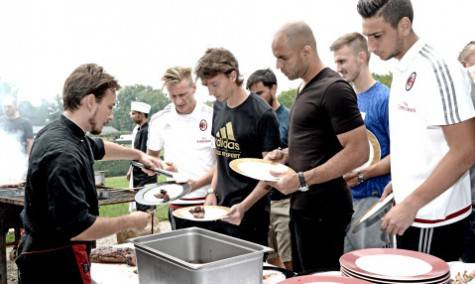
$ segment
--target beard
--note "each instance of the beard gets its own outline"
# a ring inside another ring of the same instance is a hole
[[[101,134],[102,130],[102,125],[99,129],[98,124],[96,118],[98,110],[96,108],[96,110],[93,115],[88,121],[90,125],[90,130],[89,132],[94,135],[98,135]]]

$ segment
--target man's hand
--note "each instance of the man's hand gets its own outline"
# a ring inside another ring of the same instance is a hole
[[[343,176],[344,179],[347,184],[348,187],[351,188],[358,185],[359,183],[357,178],[358,172],[354,171],[351,171]]]
[[[385,187],[381,197],[380,200],[381,201],[385,199],[389,194],[393,192],[392,185],[392,184],[390,181]]]
[[[206,196],[204,205],[206,206],[211,205],[217,205],[217,199],[215,193],[208,193],[210,194],[206,194],[208,195]]]
[[[140,229],[138,230],[145,228],[150,221],[151,221],[151,216],[153,216],[149,213],[144,212],[140,211],[135,211],[131,213],[130,212],[129,217],[130,227],[133,228]]]
[[[381,228],[385,231],[390,235],[403,235],[407,228],[413,223],[417,213],[418,209],[403,201],[395,206],[384,216],[382,221]]]
[[[239,203],[232,206],[230,211],[223,219],[223,221],[225,221],[231,224],[239,226],[241,222],[243,217],[244,217],[245,212],[240,203]]]
[[[276,149],[270,152],[265,155],[264,160],[268,160],[274,162],[284,164],[287,162],[288,158],[288,152],[287,148],[285,149]]]
[[[279,180],[276,182],[266,182],[266,184],[270,185],[270,186],[275,188],[281,192],[282,193],[287,195],[297,191],[299,186],[299,181],[297,173],[293,171],[289,170],[289,171],[283,173],[279,173],[271,171],[271,174],[274,176],[279,177]]]

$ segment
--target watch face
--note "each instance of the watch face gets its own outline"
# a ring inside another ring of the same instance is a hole
[[[309,188],[306,184],[306,186],[301,187],[300,186],[298,190],[302,192],[305,192],[309,190]]]

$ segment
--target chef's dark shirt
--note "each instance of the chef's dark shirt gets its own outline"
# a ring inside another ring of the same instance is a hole
[[[147,145],[148,133],[149,123],[147,122],[138,128],[135,138],[134,143],[134,148],[146,153],[147,149]],[[133,167],[133,186],[135,187],[142,186],[146,184],[155,183],[157,182],[156,176],[150,176],[137,167]]]
[[[30,251],[47,248],[52,248],[70,244],[70,239],[82,232],[92,225],[99,214],[97,196],[94,178],[93,161],[102,158],[105,154],[104,145],[102,139],[94,139],[86,136],[83,130],[65,116],[61,116],[58,120],[51,123],[41,130],[37,135],[31,151],[25,189],[25,206],[21,215],[25,228],[26,233],[31,239],[24,251]]]

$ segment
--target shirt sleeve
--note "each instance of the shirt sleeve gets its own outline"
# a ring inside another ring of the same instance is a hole
[[[94,160],[102,160],[105,155],[105,149],[103,141],[101,138],[93,138],[86,136],[86,139],[88,139],[88,142],[91,148],[92,153],[94,157]]]
[[[472,80],[466,71],[460,66],[456,66],[450,61],[442,61],[437,62],[437,65],[431,66],[428,63],[418,74],[422,77],[419,81],[424,83],[424,91],[419,92],[421,95],[417,103],[417,109],[420,110],[426,122],[427,126],[434,126],[447,125],[459,123],[475,116],[474,106],[471,97]]]
[[[328,87],[322,102],[326,110],[330,117],[331,123],[334,130],[337,135],[350,131],[364,124],[357,103],[356,95],[353,89],[348,83],[341,81],[337,81]]]
[[[271,151],[279,147],[280,143],[279,125],[275,114],[272,109],[267,110],[269,111],[264,112],[258,124],[258,135],[261,139],[261,143],[262,147],[261,152],[266,152]]]
[[[66,236],[69,239],[79,234],[91,226],[96,221],[96,216],[89,213],[90,207],[86,200],[86,182],[80,178],[86,176],[85,167],[89,165],[84,165],[70,154],[66,153],[61,153],[50,159],[47,165],[48,169],[48,212],[55,228],[59,234]]]
[[[160,119],[164,119],[162,115],[159,119],[159,117],[152,118],[149,124],[148,136],[147,141],[147,149],[149,149],[153,151],[159,151],[163,148],[164,144],[163,138],[161,132],[161,127],[162,123],[158,120]]]

